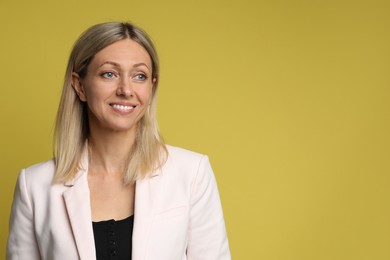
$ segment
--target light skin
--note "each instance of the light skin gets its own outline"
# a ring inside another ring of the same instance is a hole
[[[88,138],[90,160],[88,176],[88,181],[90,190],[92,221],[99,221],[111,219],[120,220],[134,214],[135,183],[124,185],[122,176],[128,161],[128,155],[136,137],[137,125],[146,112],[151,101],[153,84],[157,80],[152,78],[152,63],[149,55],[145,49],[133,40],[127,39],[111,44],[96,54],[88,67],[86,76],[81,79],[77,73],[72,73],[72,85],[81,101],[87,103],[88,111],[90,134]]]

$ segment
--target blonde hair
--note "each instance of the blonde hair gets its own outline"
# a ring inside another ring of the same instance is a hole
[[[128,164],[123,176],[125,184],[145,177],[149,174],[158,169],[164,164],[167,157],[167,149],[161,136],[158,127],[156,117],[156,108],[157,90],[159,75],[159,65],[157,53],[152,42],[147,34],[141,29],[130,23],[113,22],[109,22],[95,25],[86,30],[75,43],[68,62],[61,98],[57,114],[54,137],[54,155],[56,167],[54,182],[65,182],[74,179],[81,166],[80,163],[85,144],[89,134],[88,117],[88,113],[86,104],[80,101],[71,85],[73,72],[78,74],[83,79],[86,75],[88,66],[96,54],[102,49],[115,42],[125,39],[132,39],[145,48],[151,58],[152,64],[152,77],[155,81],[153,85],[151,105],[143,117],[138,124],[136,138],[130,154]]]

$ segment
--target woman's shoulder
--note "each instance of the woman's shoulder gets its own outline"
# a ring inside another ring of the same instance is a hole
[[[166,145],[168,152],[169,159],[177,161],[183,160],[186,161],[198,161],[208,157],[204,154],[193,151],[178,147],[169,145]]]
[[[46,161],[35,164],[23,169],[20,171],[20,175],[22,175],[26,182],[26,184],[32,185],[34,186],[39,183],[40,185],[45,184],[49,184],[52,182],[55,171],[55,164],[53,159]]]
[[[55,164],[54,159],[50,159],[52,160],[49,160],[34,164],[24,169],[25,172],[29,174],[39,175],[42,174],[47,175],[51,173],[54,173],[55,169]]]
[[[210,166],[209,160],[207,155],[200,153],[188,150],[183,148],[167,145],[168,154],[168,158],[163,168],[167,171],[174,172],[176,171],[181,173],[185,172],[191,175],[195,175],[201,170],[205,167]]]

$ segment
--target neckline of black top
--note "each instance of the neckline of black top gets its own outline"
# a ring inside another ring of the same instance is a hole
[[[112,223],[116,223],[118,224],[130,221],[134,218],[134,215],[132,215],[124,219],[116,220],[113,219],[100,221],[92,221],[93,224],[96,225]]]

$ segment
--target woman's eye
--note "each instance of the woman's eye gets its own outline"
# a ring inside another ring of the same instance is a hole
[[[115,76],[116,75],[112,72],[106,72],[101,75],[105,78],[111,79],[109,78],[114,78]]]
[[[136,76],[135,74],[135,79],[141,81],[143,81],[147,79],[146,75],[142,74],[137,74]]]

